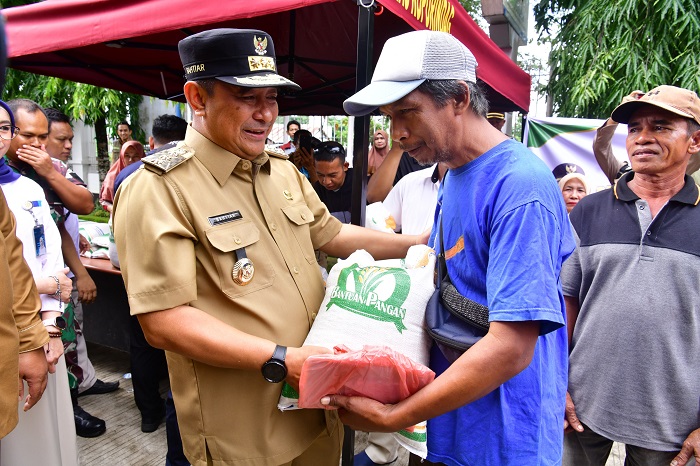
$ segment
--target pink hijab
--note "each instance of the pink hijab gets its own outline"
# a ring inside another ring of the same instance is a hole
[[[383,130],[378,130],[373,134],[372,143],[368,155],[368,175],[371,176],[383,162],[388,154],[390,150],[390,140],[387,132]],[[374,143],[374,137],[379,133],[383,134],[386,141],[386,145],[383,149],[379,149],[375,148]]]
[[[145,157],[144,147],[140,142],[132,140],[124,143],[121,148],[119,159],[115,161],[106,175],[102,187],[100,194],[100,202],[112,204],[114,197],[114,181],[121,170],[126,167],[125,156],[125,152],[129,147],[133,147],[140,153],[141,157]]]

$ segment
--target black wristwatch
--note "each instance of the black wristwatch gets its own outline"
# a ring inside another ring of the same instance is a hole
[[[273,383],[278,383],[283,381],[287,375],[287,370],[285,360],[287,348],[285,346],[277,345],[271,358],[262,365],[261,372],[266,381]]]
[[[62,331],[66,329],[67,325],[66,321],[63,317],[59,315],[52,319],[46,319],[41,322],[46,326],[54,326],[58,328]]]

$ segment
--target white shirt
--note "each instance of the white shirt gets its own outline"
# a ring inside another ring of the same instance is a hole
[[[435,165],[427,168],[407,174],[394,186],[383,202],[383,204],[393,217],[396,223],[396,231],[400,230],[404,234],[414,235],[423,233],[433,225],[435,209],[437,201],[439,182],[432,182],[432,176],[435,170]]]
[[[16,234],[23,245],[23,255],[32,272],[34,279],[43,278],[54,274],[65,267],[61,250],[61,236],[53,219],[43,190],[37,183],[26,177],[20,176],[16,181],[1,185],[8,204],[16,219]],[[46,249],[46,254],[36,255],[35,239],[34,235],[35,217],[39,225],[43,225]],[[59,301],[48,295],[41,294],[42,311],[59,311]],[[27,202],[36,204],[30,211],[25,209]]]

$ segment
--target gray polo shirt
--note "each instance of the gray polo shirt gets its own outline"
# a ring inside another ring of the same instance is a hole
[[[631,191],[627,184],[635,174],[628,173],[611,189],[586,196],[571,212],[570,218],[577,236],[577,250],[563,266],[561,276],[564,295],[579,298],[580,308],[570,351],[569,391],[575,404],[579,418],[595,432],[613,440],[659,451],[677,451],[689,433],[700,427],[700,234],[699,189],[692,179],[686,175],[684,187],[652,219],[648,204]]]

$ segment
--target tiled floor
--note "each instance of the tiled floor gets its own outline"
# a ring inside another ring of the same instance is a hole
[[[95,367],[99,378],[105,381],[120,381],[120,387],[116,392],[102,395],[91,395],[79,398],[80,405],[90,413],[105,420],[107,424],[107,432],[98,438],[88,439],[78,437],[78,444],[82,466],[165,466],[166,443],[165,424],[161,425],[157,431],[149,434],[140,431],[140,415],[134,403],[131,380],[123,378],[124,374],[129,372],[129,357],[126,353],[101,346],[88,344],[89,356]],[[624,462],[624,446],[616,443],[605,466],[622,466]],[[356,452],[360,452],[366,444],[366,434],[358,432],[356,436]],[[405,466],[408,462],[408,455],[404,450],[392,466]]]
[[[158,430],[152,433],[142,433],[140,427],[140,414],[134,402],[131,380],[122,377],[130,371],[128,354],[105,347],[88,344],[88,353],[99,378],[105,381],[121,381],[118,391],[108,394],[83,396],[79,398],[79,404],[89,413],[106,421],[107,431],[102,436],[90,439],[78,437],[78,447],[82,466],[161,466],[165,465],[166,443],[165,424],[161,424]]]

